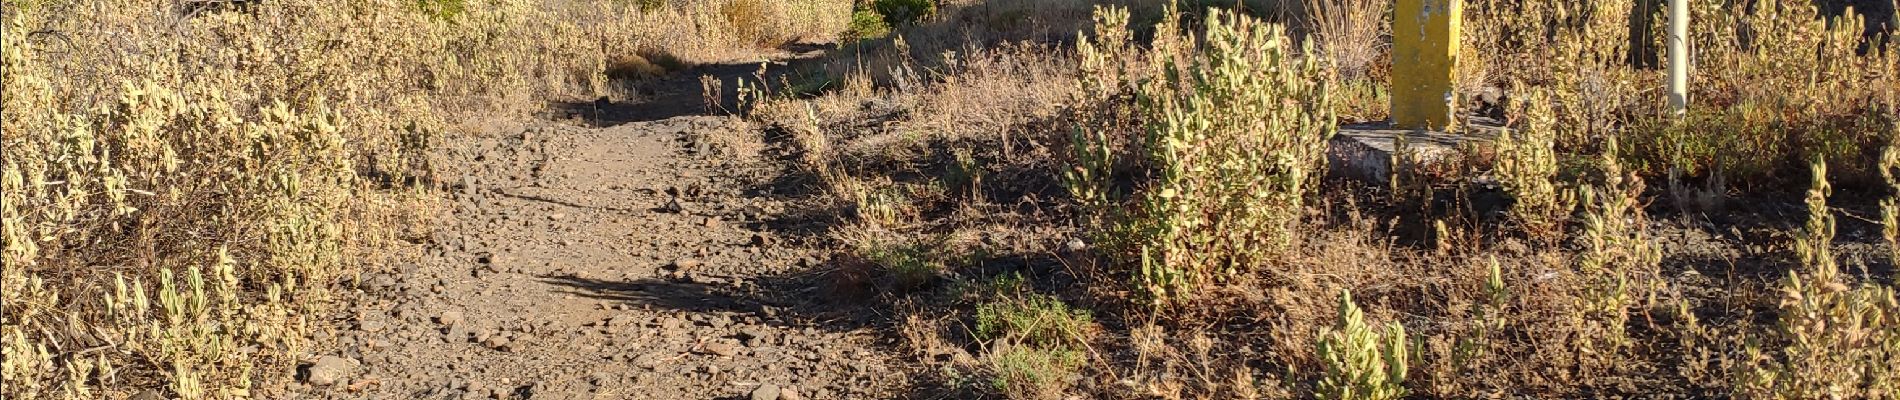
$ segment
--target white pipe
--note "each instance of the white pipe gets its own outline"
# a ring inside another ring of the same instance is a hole
[[[1667,50],[1668,54],[1668,80],[1667,85],[1669,110],[1672,115],[1679,116],[1685,114],[1688,103],[1688,83],[1689,53],[1687,42],[1689,18],[1687,0],[1668,0]]]

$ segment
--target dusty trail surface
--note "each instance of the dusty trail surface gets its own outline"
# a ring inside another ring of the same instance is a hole
[[[655,115],[656,120],[607,124],[540,121],[495,124],[443,149],[445,211],[416,264],[365,274],[346,297],[331,355],[304,369],[300,391],[328,398],[532,399],[893,398],[908,385],[903,364],[890,360],[890,338],[867,326],[864,311],[823,301],[809,275],[822,261],[779,221],[793,205],[770,189],[781,168],[757,130],[728,117]],[[622,108],[617,113],[638,120],[639,109]],[[699,101],[672,96],[652,102]]]

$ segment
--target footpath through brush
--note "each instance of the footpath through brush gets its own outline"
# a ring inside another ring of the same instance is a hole
[[[488,124],[439,150],[444,208],[431,241],[420,245],[417,262],[365,273],[343,297],[331,348],[304,369],[293,391],[320,398],[673,399],[716,398],[892,398],[906,386],[910,371],[892,355],[892,338],[870,325],[863,309],[821,301],[811,274],[823,261],[781,217],[799,207],[771,185],[787,168],[770,155],[775,145],[715,147],[719,139],[761,141],[761,132],[731,117],[680,114],[701,104],[698,77],[702,68],[659,81],[652,100],[579,115],[593,124],[539,120]],[[598,128],[600,117],[607,114],[630,122]],[[724,67],[727,74],[755,70],[757,65]]]

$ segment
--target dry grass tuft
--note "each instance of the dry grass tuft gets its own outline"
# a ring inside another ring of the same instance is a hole
[[[1857,234],[1821,238],[1778,217],[1785,184],[1817,154],[1838,162],[1832,181],[1854,189],[1856,203],[1820,207],[1815,215],[1862,215],[1871,199],[1888,195],[1878,151],[1895,133],[1895,56],[1853,56],[1861,27],[1845,23],[1831,29],[1801,0],[1772,0],[1752,15],[1696,2],[1698,70],[1692,115],[1677,121],[1658,113],[1660,71],[1630,65],[1645,57],[1629,43],[1631,4],[1472,1],[1468,14],[1470,53],[1460,70],[1462,94],[1506,93],[1497,113],[1512,121],[1512,136],[1447,170],[1412,170],[1395,186],[1286,178],[1319,175],[1324,166],[1302,162],[1312,141],[1240,146],[1226,128],[1270,120],[1242,137],[1323,139],[1329,111],[1351,121],[1383,118],[1383,64],[1380,1],[1315,0],[1299,15],[1255,14],[1251,17],[1311,26],[1317,46],[1244,47],[1208,30],[1243,25],[1211,11],[1156,30],[1116,29],[1130,21],[1165,21],[1151,7],[1089,20],[1066,2],[1051,2],[1052,13],[1006,11],[1025,2],[999,1],[995,10],[951,1],[931,20],[864,43],[827,66],[831,83],[817,97],[767,102],[755,116],[793,132],[813,185],[844,212],[840,237],[885,239],[887,250],[925,247],[936,284],[901,292],[872,289],[920,319],[918,347],[980,349],[955,358],[942,378],[956,388],[1021,398],[1103,397],[1206,398],[1591,396],[1792,397],[1825,392],[1848,397],[1890,397],[1893,356],[1890,245],[1866,241],[1899,228],[1841,221]],[[998,391],[991,378],[1035,382],[1012,365],[1067,365],[1048,353],[1024,353],[954,334],[996,306],[972,288],[1019,271],[1028,291],[1092,313],[1098,337],[1070,381],[1051,390]],[[1295,90],[1299,85],[1217,85],[1220,76],[1271,77],[1221,60],[1235,47],[1252,56],[1283,55],[1282,72],[1316,62],[1323,89]],[[1061,20],[1081,35],[1072,54],[999,39],[1031,29],[1002,21]],[[1817,281],[1812,254],[1822,248],[1853,251],[1833,277]],[[1154,283],[1192,296],[1154,308]],[[889,280],[905,257],[891,257],[866,274]],[[1340,318],[1339,292],[1351,291],[1358,318]],[[863,187],[902,187],[902,202]],[[1279,160],[1274,169],[1244,169],[1258,159]],[[1250,112],[1262,97],[1276,112]],[[858,239],[839,247],[870,254]],[[1806,32],[1768,38],[1747,32]],[[1733,196],[1750,204],[1714,207]]]
[[[425,238],[432,207],[430,154],[453,120],[529,112],[551,97],[609,95],[611,79],[655,75],[693,63],[719,60],[790,40],[821,40],[842,31],[851,4],[841,0],[754,2],[761,23],[738,27],[711,9],[734,1],[654,2],[588,1],[361,1],[339,6],[274,1],[185,9],[157,0],[118,0],[102,2],[0,2],[0,105],[8,114],[0,124],[0,234],[5,234],[0,289],[6,299],[0,325],[5,355],[0,398],[124,398],[135,389],[162,388],[163,395],[185,399],[283,397],[274,391],[315,344],[307,340],[338,278],[404,258],[395,240]]]

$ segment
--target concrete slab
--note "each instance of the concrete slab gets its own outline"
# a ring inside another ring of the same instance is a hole
[[[1427,168],[1453,161],[1464,153],[1459,149],[1469,144],[1485,148],[1504,130],[1502,123],[1488,118],[1475,117],[1467,119],[1462,133],[1450,133],[1416,129],[1398,128],[1387,122],[1342,125],[1331,141],[1328,152],[1330,175],[1354,178],[1377,184],[1383,184],[1389,181],[1392,171],[1393,154],[1401,137],[1420,164]]]

